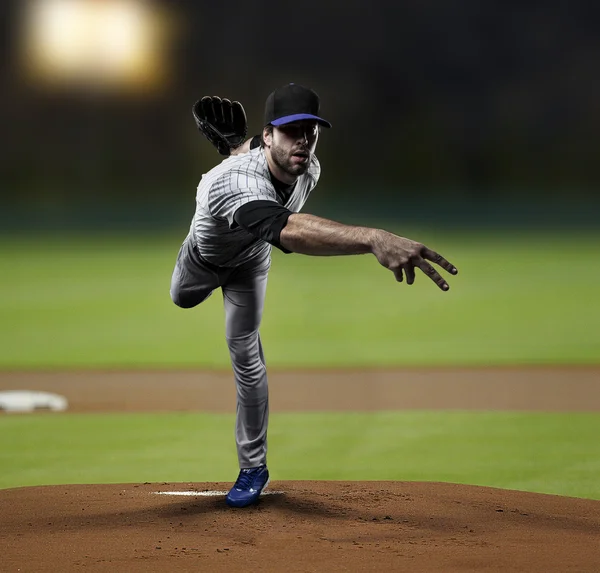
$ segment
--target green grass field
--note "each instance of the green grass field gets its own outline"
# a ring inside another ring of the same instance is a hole
[[[270,457],[269,463],[273,479],[313,479],[446,481],[600,499],[600,440],[600,417],[593,414],[536,414],[501,412],[380,412],[355,414],[273,414],[269,435]],[[233,481],[237,473],[233,432],[233,416],[195,413],[172,414],[116,414],[0,416],[0,487],[43,484],[92,483]]]
[[[596,300],[600,278],[600,240],[598,236],[506,235],[410,233],[446,255],[460,270],[460,276],[451,278],[451,292],[443,293],[421,274],[412,288],[398,282],[371,257],[310,257],[275,253],[261,332],[269,365],[280,367],[307,367],[428,365],[562,364],[597,363],[600,359],[600,306]],[[229,368],[229,358],[224,341],[222,301],[219,292],[194,310],[180,310],[169,301],[169,281],[181,236],[153,238],[83,237],[77,238],[1,239],[0,249],[0,369],[120,367]]]
[[[460,270],[460,276],[450,279],[451,291],[443,294],[421,274],[413,287],[395,283],[391,274],[369,256],[324,258],[274,254],[262,334],[268,363],[279,368],[420,365],[588,364],[600,362],[600,306],[596,300],[600,278],[600,239],[596,236],[447,234],[405,233],[444,253]],[[98,237],[0,238],[0,369],[122,368],[229,368],[220,293],[195,310],[181,311],[171,303],[168,292],[171,272],[181,237]],[[546,414],[495,412],[385,412],[358,414],[272,414],[269,441],[273,479],[379,479],[445,481],[485,485],[600,499],[600,416],[593,414]],[[0,416],[0,488],[40,484],[163,481],[233,480],[237,471],[232,416],[197,413],[170,414],[52,415]]]

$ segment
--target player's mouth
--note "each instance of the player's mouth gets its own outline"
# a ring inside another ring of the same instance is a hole
[[[295,163],[304,164],[308,162],[310,158],[310,156],[309,152],[305,151],[296,151],[296,152],[292,154],[292,159]]]

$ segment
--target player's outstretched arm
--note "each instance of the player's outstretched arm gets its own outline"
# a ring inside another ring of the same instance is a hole
[[[323,256],[373,253],[381,265],[392,271],[397,281],[401,282],[406,274],[407,285],[413,284],[415,277],[415,268],[419,268],[445,292],[450,286],[428,261],[435,263],[451,274],[456,275],[459,271],[444,258],[421,243],[378,229],[347,225],[308,214],[295,213],[290,215],[285,226],[280,232],[279,243],[287,250],[301,254]]]

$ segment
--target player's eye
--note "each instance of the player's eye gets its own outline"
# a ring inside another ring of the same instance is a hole
[[[289,124],[281,126],[280,129],[288,136],[292,138],[296,138],[305,137],[308,139],[314,139],[318,132],[318,126],[315,122],[315,124],[311,124],[297,125]]]
[[[300,134],[301,133],[301,129],[297,126],[291,125],[284,125],[279,128],[287,135],[292,136],[296,136]]]

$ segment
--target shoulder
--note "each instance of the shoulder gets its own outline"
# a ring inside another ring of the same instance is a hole
[[[233,171],[238,170],[252,170],[260,174],[265,174],[267,166],[266,157],[262,148],[256,148],[245,153],[229,157],[223,163],[228,163],[228,169]]]
[[[205,189],[209,196],[235,193],[239,190],[255,189],[270,190],[272,186],[265,156],[262,149],[256,149],[246,153],[226,158],[219,164],[205,174],[200,181],[199,187]]]
[[[314,153],[311,158],[311,164],[310,169],[315,169],[319,171],[320,171],[321,167],[320,168],[320,163],[316,155]]]
[[[317,157],[313,154],[311,159],[311,163],[307,172],[309,176],[317,182],[320,176],[321,172],[321,168],[320,163]]]
[[[226,159],[221,165],[223,167],[215,183],[225,185],[233,189],[240,188],[263,188],[272,186],[268,170],[267,162],[262,149],[258,148],[246,153]]]
[[[266,159],[262,150],[252,150],[251,152],[229,158],[222,162],[220,171],[210,182],[208,192],[208,206],[212,217],[225,217],[230,219],[237,208],[243,204],[255,200],[276,200],[277,196],[269,175]]]

